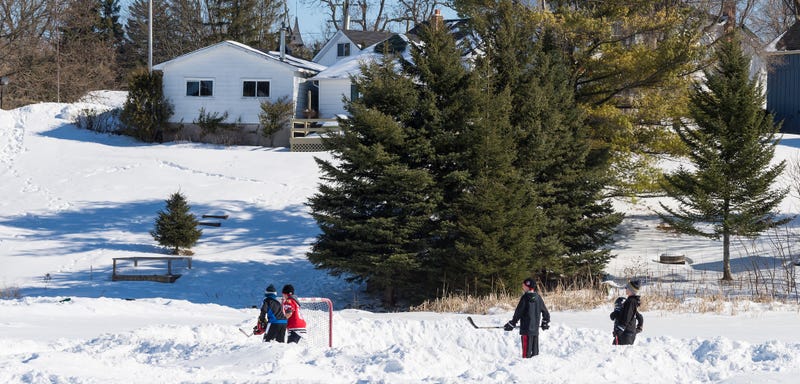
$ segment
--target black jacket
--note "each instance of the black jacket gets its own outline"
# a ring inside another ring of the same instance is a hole
[[[610,314],[610,318],[615,321],[615,330],[619,327],[624,328],[624,332],[630,332],[635,333],[637,329],[643,327],[643,316],[637,311],[640,304],[640,296],[635,295],[633,296],[629,296],[625,301],[621,310],[619,311],[614,311]]]
[[[282,304],[277,300],[275,295],[268,295],[263,301],[258,321],[263,324],[268,322],[274,324],[287,324],[287,319],[284,313]]]
[[[550,315],[541,297],[536,292],[528,291],[521,298],[516,308],[512,319],[510,322],[513,326],[520,320],[520,334],[538,335],[540,323],[539,321],[550,322]]]

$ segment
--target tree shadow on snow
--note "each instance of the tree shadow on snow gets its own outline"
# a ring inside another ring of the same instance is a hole
[[[780,257],[766,256],[743,256],[730,259],[730,264],[731,272],[735,274],[751,271],[760,270],[778,270],[783,269],[784,259]],[[723,263],[721,259],[717,261],[694,264],[691,266],[696,270],[718,272],[722,272],[723,268]]]
[[[33,246],[9,257],[64,257],[53,269],[90,256],[85,255],[109,253],[108,259],[87,268],[72,271],[52,273],[39,287],[21,288],[22,296],[73,296],[135,299],[156,297],[188,300],[197,303],[212,303],[236,307],[247,307],[261,303],[265,286],[272,284],[279,288],[288,283],[295,285],[298,296],[322,296],[331,298],[341,305],[352,300],[354,293],[352,285],[315,268],[301,252],[311,244],[319,231],[317,225],[300,204],[278,210],[259,208],[242,201],[220,201],[216,206],[191,204],[193,212],[201,222],[220,222],[220,227],[201,226],[203,233],[196,247],[191,269],[174,266],[173,273],[183,275],[173,283],[163,283],[140,281],[111,281],[113,257],[152,256],[167,256],[166,251],[155,243],[150,234],[158,211],[166,207],[163,199],[128,203],[87,203],[88,208],[77,211],[64,211],[49,215],[28,214],[0,220],[0,225],[19,229],[20,237]],[[203,250],[221,253],[231,252],[233,260],[204,260]],[[228,219],[202,218],[202,214],[227,212]],[[240,255],[242,249],[253,249],[255,262]],[[159,273],[166,273],[165,261]],[[91,263],[85,260],[79,260],[82,265]]]

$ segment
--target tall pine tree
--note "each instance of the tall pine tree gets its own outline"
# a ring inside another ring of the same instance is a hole
[[[486,44],[486,59],[491,65],[496,92],[509,91],[511,96],[511,123],[515,129],[518,152],[514,163],[526,178],[530,199],[545,212],[537,221],[543,228],[537,236],[534,251],[530,254],[532,273],[574,277],[578,275],[598,274],[611,256],[606,249],[622,216],[613,212],[610,203],[603,198],[603,192],[609,183],[609,156],[605,147],[593,148],[584,112],[575,99],[575,89],[571,84],[569,67],[558,45],[558,30],[543,22],[541,13],[511,1],[500,0],[495,7],[484,9],[473,25]]]
[[[369,290],[382,292],[384,302],[388,305],[394,304],[398,291],[407,294],[417,292],[424,279],[428,235],[436,201],[433,179],[427,170],[413,165],[425,142],[416,139],[416,134],[394,118],[399,115],[409,118],[417,100],[414,83],[393,71],[394,57],[386,56],[381,64],[375,63],[362,68],[362,78],[355,82],[364,97],[347,105],[352,118],[339,122],[343,132],[324,141],[334,156],[334,161],[317,160],[323,173],[319,192],[308,201],[312,214],[322,230],[308,257],[315,266],[329,270],[332,274],[345,276],[352,281],[367,282]]]
[[[743,55],[739,39],[734,35],[722,41],[715,51],[717,65],[705,74],[706,82],[694,84],[689,111],[693,121],[675,129],[689,149],[689,158],[694,166],[691,170],[684,167],[666,175],[664,187],[668,195],[677,201],[678,205],[674,207],[662,203],[660,217],[673,228],[683,233],[716,239],[723,238],[723,281],[733,280],[730,265],[730,236],[754,236],[767,229],[786,222],[780,219],[774,211],[789,190],[773,188],[773,184],[785,167],[785,160],[772,165],[779,126],[774,123],[773,116],[762,109],[764,103],[761,88],[756,79],[749,78],[749,59]]]

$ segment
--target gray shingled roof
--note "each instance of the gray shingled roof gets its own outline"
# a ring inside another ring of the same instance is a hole
[[[391,32],[371,31],[346,30],[342,32],[352,41],[359,46],[359,50],[389,38],[392,34]]]
[[[797,22],[792,25],[776,44],[775,48],[779,51],[787,51],[800,50],[800,22]]]

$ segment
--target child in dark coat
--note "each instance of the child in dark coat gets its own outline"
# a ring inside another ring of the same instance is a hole
[[[550,315],[541,296],[536,293],[536,286],[535,281],[531,278],[526,278],[523,282],[522,286],[524,292],[516,308],[512,319],[504,327],[504,331],[510,331],[514,329],[517,322],[520,322],[520,332],[522,344],[522,358],[530,358],[539,354],[538,343],[538,332],[541,318],[541,328],[545,330],[549,329]]]
[[[265,298],[263,301],[257,325],[253,330],[255,335],[264,334],[263,339],[264,342],[269,342],[273,340],[282,343],[285,341],[285,337],[287,324],[287,319],[284,312],[282,303],[277,300],[277,291],[271,283],[265,290]]]
[[[615,303],[615,309],[610,315],[611,320],[614,320],[614,327],[613,334],[614,336],[613,345],[631,345],[635,342],[636,335],[642,331],[643,323],[643,316],[637,311],[640,304],[640,297],[638,294],[640,287],[640,283],[637,279],[627,282],[626,288],[627,298],[619,297]]]

